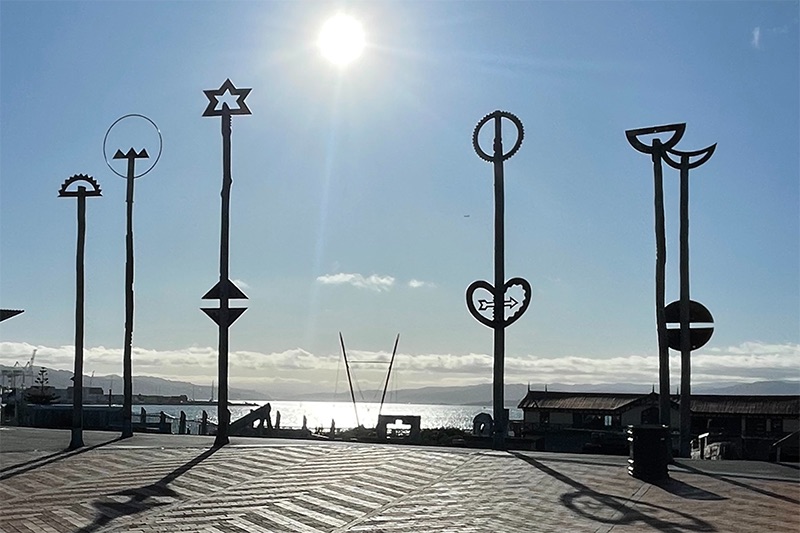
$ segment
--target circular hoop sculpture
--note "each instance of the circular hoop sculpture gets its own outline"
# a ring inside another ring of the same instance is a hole
[[[158,136],[159,144],[158,153],[150,167],[143,172],[133,175],[134,179],[144,176],[154,168],[160,159],[163,149],[163,139],[160,130],[153,120],[144,115],[134,113],[122,116],[112,123],[106,131],[103,142],[103,152],[105,161],[110,170],[120,177],[127,179],[128,176],[120,173],[111,165],[106,150],[107,143],[109,135],[114,127],[125,119],[134,118],[144,119],[154,128]],[[115,159],[122,159],[134,157],[139,158],[150,158],[145,149],[137,153],[135,151],[131,154],[132,147],[127,154],[123,154],[121,150],[117,150],[112,158]]]

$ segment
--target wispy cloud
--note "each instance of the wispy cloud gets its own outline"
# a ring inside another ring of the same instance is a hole
[[[761,49],[761,30],[760,26],[756,26],[752,31],[751,45],[756,49]]]
[[[423,281],[415,279],[413,279],[408,282],[408,286],[411,288],[434,288],[436,287],[435,283]]]
[[[775,36],[788,34],[789,30],[789,25],[783,25],[774,27],[762,28],[758,26],[753,29],[751,33],[751,39],[750,43],[752,47],[759,50],[763,49],[764,43],[764,39],[773,39]]]
[[[243,280],[239,279],[234,279],[233,282],[238,288],[243,289],[251,289],[250,285]]]
[[[367,277],[357,273],[336,273],[317,277],[316,280],[321,283],[328,285],[351,285],[360,288],[368,289],[376,291],[387,291],[391,289],[395,282],[395,278],[391,276],[382,276],[374,274]]]

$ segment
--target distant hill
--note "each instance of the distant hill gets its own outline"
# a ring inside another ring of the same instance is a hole
[[[207,400],[212,397],[211,384],[205,385],[196,385],[189,382],[178,381],[149,376],[139,376],[133,375],[133,394],[174,396],[185,395],[190,399]],[[107,394],[110,386],[114,394],[121,394],[123,385],[122,377],[117,375],[89,376],[84,375],[83,382],[84,386],[102,387]],[[69,371],[47,368],[48,385],[58,388],[67,388],[73,385],[73,372]],[[229,400],[244,400],[259,399],[270,400],[274,399],[267,394],[257,391],[232,387],[229,391]],[[10,369],[11,367],[0,365],[0,370]],[[42,367],[34,366],[35,373]],[[29,377],[26,381],[26,386],[31,384]],[[217,393],[215,389],[214,395],[215,399]]]
[[[387,393],[387,401],[399,403],[416,403],[454,405],[469,405],[492,406],[492,384],[486,383],[476,385],[452,387],[428,387],[413,389],[404,389]],[[696,385],[692,391],[696,394],[755,395],[777,395],[800,394],[800,381],[765,381],[745,384],[736,384]],[[555,383],[546,385],[549,391],[576,392],[597,392],[647,394],[653,390],[653,385],[619,383],[609,384],[570,384]],[[544,390],[546,384],[505,384],[506,407],[515,407],[526,394],[528,390]],[[349,391],[343,391],[334,396],[332,393],[315,393],[281,396],[282,400],[329,401],[350,401]],[[363,398],[357,398],[358,401],[380,401],[380,391],[363,391]]]
[[[782,395],[791,394],[800,395],[800,381],[760,381],[760,382],[737,384],[726,386],[709,388],[705,393],[710,394],[741,395]]]
[[[389,391],[386,398],[386,402],[428,404],[492,406],[492,386],[490,382],[475,385],[448,387],[427,387]],[[800,381],[760,381],[751,383],[730,383],[698,384],[693,386],[693,394],[751,395],[800,395]],[[190,398],[204,400],[211,398],[211,386],[147,376],[133,376],[133,394],[156,395],[185,395]],[[230,400],[246,400],[351,401],[350,393],[347,389],[334,395],[331,391],[295,394],[279,393],[271,394],[262,390],[234,388],[229,389]],[[573,384],[551,383],[546,385],[548,390],[568,392],[608,392],[645,394],[654,389],[652,385],[622,383],[577,385]],[[544,390],[545,384],[505,384],[506,407],[515,407],[525,396],[528,390]],[[107,392],[110,385],[116,395],[122,392],[122,377],[115,375],[94,376],[84,376],[84,385],[101,387]],[[65,388],[72,385],[72,371],[48,369],[49,384],[58,388]],[[357,401],[380,402],[381,391],[367,390],[357,397]],[[673,394],[677,389],[679,384],[673,383]],[[10,369],[11,367],[0,365],[0,369]]]

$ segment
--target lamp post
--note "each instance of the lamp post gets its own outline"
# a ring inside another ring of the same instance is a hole
[[[64,181],[59,191],[59,197],[72,197],[77,198],[77,240],[76,263],[76,295],[75,318],[75,354],[73,382],[73,416],[69,449],[74,450],[84,446],[83,435],[83,394],[82,387],[83,365],[84,319],[84,266],[85,244],[86,210],[86,198],[102,196],[99,184],[90,175],[76,174]],[[73,183],[80,183],[75,190],[68,190]]]
[[[221,116],[221,121],[223,176],[221,196],[221,229],[220,252],[220,270],[219,281],[201,298],[206,299],[219,299],[221,305],[217,308],[200,308],[218,325],[219,331],[218,351],[219,355],[218,370],[218,428],[214,446],[222,446],[229,443],[228,432],[230,421],[230,413],[228,409],[228,371],[229,327],[247,308],[230,308],[230,299],[247,299],[246,295],[229,279],[229,254],[230,192],[232,183],[231,166],[231,115],[247,115],[252,114],[244,101],[252,89],[237,89],[228,78],[218,90],[204,90],[209,102],[202,116]],[[224,101],[220,106],[219,99],[226,94],[236,98],[237,108],[233,109]]]
[[[531,298],[531,287],[528,281],[519,276],[505,281],[504,264],[504,183],[503,162],[513,156],[520,148],[524,133],[521,121],[514,115],[508,112],[498,110],[486,116],[478,122],[473,133],[473,147],[480,158],[493,164],[494,176],[495,224],[494,286],[483,280],[474,281],[467,289],[466,294],[467,307],[475,319],[494,330],[493,389],[493,449],[504,449],[507,426],[504,404],[504,370],[505,328],[520,318],[529,306]],[[507,152],[503,152],[502,137],[502,119],[510,120],[517,129],[517,138],[513,147]],[[479,145],[479,132],[490,120],[493,121],[494,131],[493,151],[491,155],[484,151]],[[506,292],[513,287],[519,287],[523,292],[522,303],[512,297],[506,300]],[[478,300],[479,307],[475,305],[475,294],[478,289],[486,291],[491,295],[491,301],[484,299]],[[479,313],[491,309],[491,318]],[[506,307],[513,312],[506,318]]]
[[[127,167],[125,175],[118,173],[106,158],[106,163],[115,174],[126,179],[126,251],[125,274],[125,314],[123,356],[123,409],[122,438],[128,438],[133,436],[132,418],[132,347],[134,316],[134,253],[133,224],[134,180],[150,172],[155,166],[160,158],[162,147],[162,139],[160,131],[154,122],[146,116],[138,114],[128,114],[116,120],[108,129],[105,136],[103,146],[104,154],[110,131],[124,119],[135,118],[143,119],[149,123],[158,134],[159,143],[158,154],[153,163],[143,172],[136,174],[136,159],[146,159],[150,157],[145,148],[137,152],[132,146],[125,154],[118,148],[112,158],[119,160],[123,159],[127,160]]]

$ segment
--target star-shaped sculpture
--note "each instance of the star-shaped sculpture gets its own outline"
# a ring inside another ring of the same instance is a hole
[[[205,90],[203,91],[209,100],[209,103],[202,116],[221,116],[225,114],[232,115],[249,115],[251,112],[244,101],[252,89],[250,88],[237,89],[228,78],[218,90]],[[221,108],[217,109],[219,102],[219,97],[223,96],[226,92],[230,92],[231,96],[235,96],[238,107],[237,109],[230,109],[227,103],[223,102]]]

